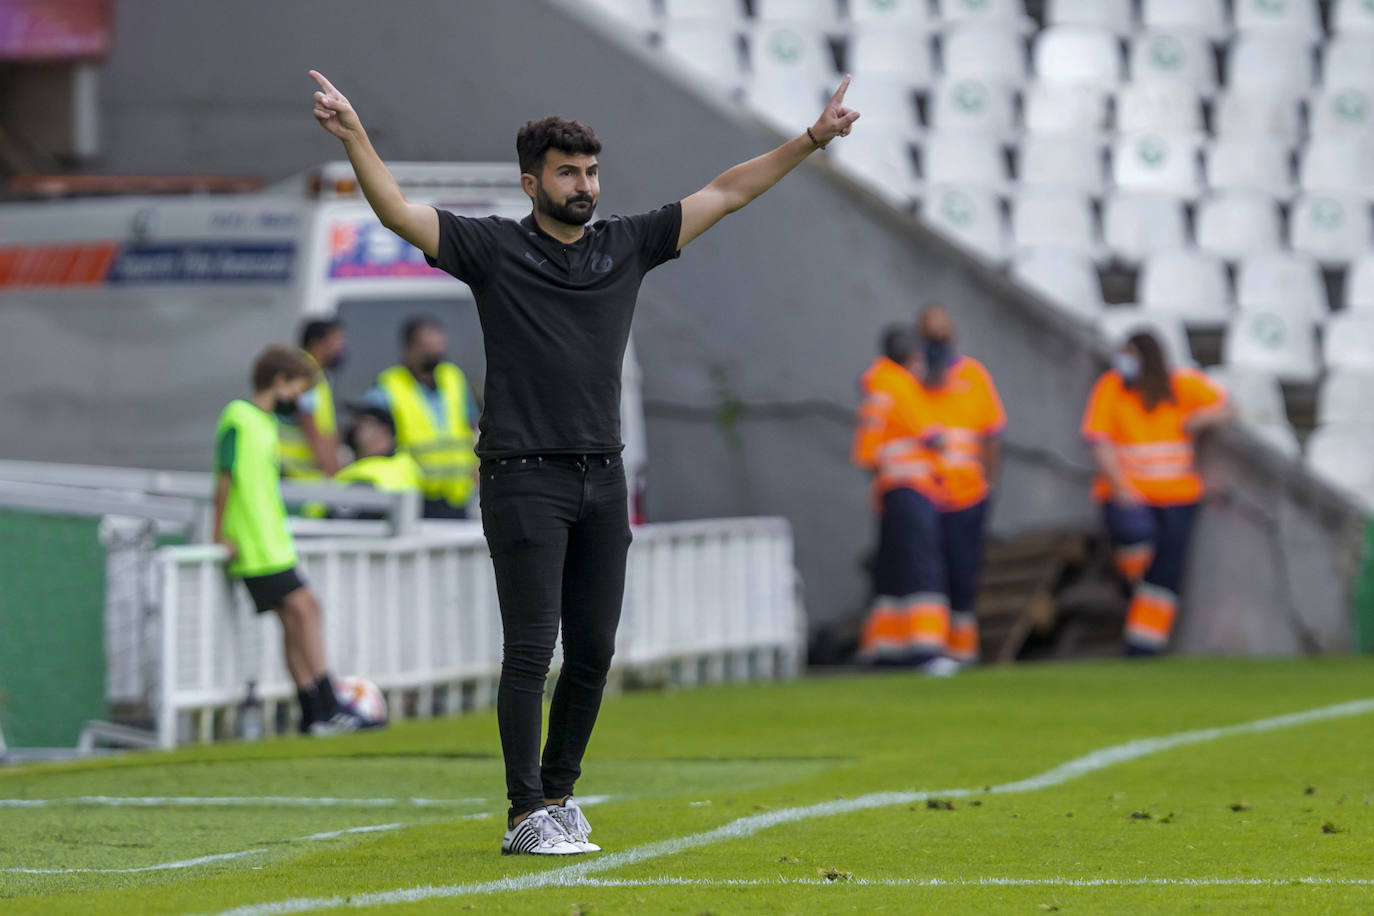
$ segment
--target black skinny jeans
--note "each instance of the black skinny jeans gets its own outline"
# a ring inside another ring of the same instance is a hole
[[[631,539],[623,463],[618,455],[516,457],[484,461],[481,470],[481,508],[483,527],[494,564],[503,625],[504,647],[497,708],[511,817],[541,808],[545,799],[571,794],[595,723],[614,649],[624,590],[626,558]],[[539,753],[543,691],[561,621],[564,659],[551,705],[548,734],[541,761]]]

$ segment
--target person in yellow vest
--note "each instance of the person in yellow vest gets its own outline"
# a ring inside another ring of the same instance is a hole
[[[467,507],[475,488],[477,464],[474,423],[477,411],[463,370],[446,359],[447,337],[437,318],[422,315],[406,320],[402,332],[403,363],[384,370],[364,399],[371,405],[386,409],[394,421],[397,447],[409,453],[421,468],[425,518],[467,519]]]
[[[352,484],[369,485],[382,492],[418,491],[422,489],[422,471],[417,462],[406,451],[396,449],[394,421],[388,411],[369,405],[350,405],[354,417],[345,434],[345,441],[355,457],[354,461],[340,470],[334,477],[335,481]],[[384,513],[365,513],[359,513],[358,518],[382,517]]]
[[[337,420],[329,374],[341,367],[346,355],[347,340],[342,323],[335,319],[307,321],[301,328],[300,348],[318,370],[317,383],[298,400],[295,411],[288,415],[278,415],[282,476],[295,479],[320,479],[331,476],[339,470]]]

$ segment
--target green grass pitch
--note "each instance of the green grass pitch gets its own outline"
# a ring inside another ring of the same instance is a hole
[[[1284,720],[1264,729],[1210,732],[1164,746],[1133,744],[1124,753],[1088,755],[1129,742],[1251,722],[1374,697],[1374,666],[1365,658],[1290,661],[1177,660],[987,668],[939,682],[901,673],[622,696],[607,700],[579,788],[605,854],[552,861],[498,855],[504,805],[498,740],[492,714],[398,725],[384,732],[324,740],[290,739],[0,770],[0,913],[276,913],[339,909],[383,913],[973,913],[1249,911],[1369,913],[1374,901],[1374,703],[1337,718]],[[1000,789],[1081,758],[1087,763],[1013,792]]]

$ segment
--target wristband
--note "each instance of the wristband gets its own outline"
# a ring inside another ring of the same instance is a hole
[[[815,148],[824,150],[827,146],[819,141],[813,131],[812,126],[807,126],[806,131],[809,138],[814,145]]]

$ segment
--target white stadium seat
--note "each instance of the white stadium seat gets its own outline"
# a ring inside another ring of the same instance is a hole
[[[1311,134],[1315,137],[1330,138],[1374,137],[1374,91],[1366,87],[1352,87],[1325,90],[1313,98],[1309,105]]]
[[[1063,25],[1090,26],[1107,30],[1118,36],[1129,36],[1134,26],[1132,0],[1048,0],[1046,18],[1047,25]]]
[[[1316,42],[1322,35],[1321,23],[1316,0],[1233,0],[1235,28],[1241,33],[1272,32],[1301,37],[1310,42]]]
[[[965,25],[945,32],[941,44],[943,70],[946,76],[980,78],[1017,87],[1025,81],[1027,73],[1025,40],[1021,35],[1010,29]]]
[[[1213,41],[1220,41],[1229,37],[1230,28],[1223,0],[1142,0],[1142,22],[1148,28],[1182,29],[1195,32]]]
[[[1028,135],[1019,143],[1018,182],[1024,186],[1056,187],[1072,189],[1098,197],[1104,190],[1105,157],[1100,143],[1091,137]]]
[[[1092,321],[1096,320],[1105,306],[1099,274],[1091,260],[1079,251],[1055,248],[1035,248],[1018,253],[1013,261],[1011,272],[1013,278],[1029,287],[1033,292],[1067,312]]]
[[[1008,165],[1001,144],[992,139],[961,133],[950,134],[930,132],[922,147],[922,175],[927,184],[960,184],[984,187],[1001,193],[1006,191],[1009,182]]]
[[[744,5],[738,0],[662,0],[665,17],[670,20],[711,22],[724,27],[741,27],[745,24]]]
[[[865,25],[869,24],[927,31],[936,31],[940,22],[933,15],[929,0],[848,0],[848,16],[854,23]]]
[[[984,135],[1006,141],[1016,133],[1013,92],[1006,86],[972,78],[953,78],[942,81],[935,89],[931,101],[932,129],[943,132],[964,132]]]
[[[1248,91],[1260,91],[1288,98],[1295,98],[1307,95],[1314,86],[1314,58],[1311,46],[1304,40],[1277,33],[1256,33],[1239,36],[1229,50],[1227,60],[1227,85],[1235,87],[1243,86]]]
[[[1152,254],[1142,262],[1139,278],[1140,299],[1143,305],[1155,311],[1178,314],[1188,325],[1220,324],[1229,319],[1231,298],[1225,264],[1211,255],[1192,249],[1179,249]]]
[[[1352,311],[1374,311],[1374,251],[1362,255],[1349,265],[1345,275],[1343,299],[1344,307]]]
[[[1294,250],[1311,256],[1325,264],[1338,265],[1351,261],[1370,249],[1374,241],[1374,232],[1368,202],[1357,198],[1343,198],[1332,195],[1303,195],[1293,202],[1290,214],[1290,242]]]
[[[1119,38],[1107,30],[1088,26],[1052,26],[1043,30],[1035,37],[1033,51],[1034,70],[1039,80],[1051,84],[1079,84],[1111,89],[1120,83],[1123,75],[1122,56]]]
[[[785,134],[794,135],[816,119],[829,95],[827,86],[774,77],[750,80],[744,87],[744,100],[757,116]]]
[[[1334,0],[1333,23],[1333,31],[1338,34],[1374,34],[1374,5],[1366,0]]]
[[[1344,35],[1333,38],[1326,46],[1323,54],[1322,85],[1328,89],[1348,86],[1369,87],[1374,84],[1374,35]]]
[[[930,188],[924,199],[921,214],[924,221],[936,230],[973,250],[994,263],[1005,263],[1009,250],[1007,231],[999,197],[986,189],[937,186]]]
[[[1311,140],[1302,152],[1299,170],[1299,184],[1303,191],[1342,192],[1370,198],[1374,196],[1374,138],[1353,137],[1318,137]]]
[[[902,27],[894,27],[878,24],[866,24],[855,29],[849,40],[848,65],[854,76],[850,90],[858,92],[866,80],[876,75],[892,79],[899,79],[914,87],[922,89],[929,87],[934,79],[935,69],[932,37],[923,31]],[[855,104],[855,108],[863,113],[864,109]]]
[[[1133,83],[1121,88],[1116,97],[1116,127],[1119,132],[1126,133],[1155,132],[1172,135],[1195,137],[1203,132],[1202,110],[1199,95],[1188,86],[1178,82],[1152,81],[1143,83]]]
[[[1115,257],[1127,263],[1137,263],[1156,253],[1186,246],[1188,242],[1185,211],[1182,202],[1172,197],[1156,194],[1117,191],[1106,200],[1103,218],[1104,234],[1106,245]]]
[[[592,0],[588,5],[633,29],[646,33],[652,30],[655,24],[655,14],[653,0]]]
[[[1282,243],[1280,214],[1277,202],[1266,195],[1250,192],[1224,192],[1211,195],[1199,202],[1196,214],[1196,239],[1200,249],[1225,259],[1236,260],[1252,252],[1278,249]]]
[[[815,82],[829,79],[835,72],[834,59],[827,41],[821,31],[809,23],[768,22],[756,25],[750,35],[750,64],[755,78],[794,78],[800,81]]]
[[[1338,313],[1330,317],[1326,324],[1323,339],[1323,356],[1327,367],[1366,372],[1374,372],[1374,316],[1367,313]],[[1374,453],[1371,453],[1371,463],[1374,463]]]
[[[1033,31],[1034,23],[1027,14],[1024,0],[936,0],[941,19],[947,23],[967,24],[979,27],[991,27],[1011,29],[1024,33]]]
[[[863,126],[847,139],[852,139],[868,130],[877,130],[890,133],[895,131],[916,140],[923,132],[917,113],[915,94],[917,86],[902,77],[879,73],[864,73],[855,76],[846,95],[846,104],[861,112]],[[826,99],[835,90],[832,85],[825,94]]]
[[[900,132],[887,132],[871,129],[866,132],[857,132],[830,147],[830,157],[839,169],[867,186],[876,194],[898,209],[908,209],[921,193],[922,185],[918,179],[908,138]]]
[[[1111,346],[1117,347],[1133,334],[1141,330],[1151,332],[1161,344],[1171,367],[1196,367],[1196,361],[1192,353],[1184,324],[1177,316],[1166,313],[1160,313],[1135,305],[1120,305],[1107,308],[1099,318],[1098,327]]]
[[[1065,85],[1052,85],[1037,81],[1028,85],[1023,92],[1023,118],[1026,131],[1030,134],[1062,136],[1073,135],[1101,137],[1108,128],[1107,96],[1104,90],[1089,86]]]
[[[1017,250],[1040,247],[1056,247],[1074,250],[1096,261],[1100,260],[1102,252],[1091,204],[1087,197],[1077,192],[1044,188],[1026,188],[1019,191],[1012,205],[1012,241]]]
[[[1155,30],[1138,35],[1131,40],[1130,55],[1130,81],[1141,83],[1155,81],[1182,82],[1204,97],[1215,93],[1218,84],[1215,54],[1209,41],[1199,33],[1181,30]]]
[[[1196,197],[1202,184],[1197,142],[1191,138],[1151,133],[1117,136],[1112,148],[1112,178],[1118,187],[1124,190],[1164,194],[1185,198]]]
[[[733,28],[710,22],[681,21],[666,23],[662,34],[662,48],[672,59],[709,84],[726,91],[737,89],[742,80],[742,63],[739,33]]]
[[[1287,145],[1277,141],[1250,138],[1217,140],[1204,151],[1205,172],[1209,188],[1213,190],[1244,190],[1257,191],[1284,200],[1293,194],[1292,157]]]
[[[1318,322],[1327,318],[1330,312],[1325,282],[1317,262],[1307,255],[1278,251],[1250,254],[1241,261],[1237,269],[1236,298],[1241,309],[1253,308],[1283,312]]]
[[[1253,138],[1275,140],[1294,146],[1301,139],[1302,125],[1299,103],[1297,99],[1278,97],[1259,92],[1249,92],[1243,89],[1229,89],[1217,98],[1213,118],[1215,131],[1219,138]]]
[[[1374,428],[1367,424],[1334,424],[1319,427],[1310,436],[1307,445],[1307,461],[1312,470],[1335,487],[1348,493],[1360,501],[1368,510],[1374,510],[1374,461],[1369,460],[1374,451]]]
[[[1257,426],[1289,425],[1289,420],[1282,388],[1277,378],[1271,374],[1227,366],[1208,368],[1208,374],[1225,388],[1240,420],[1245,423]]]
[[[1223,362],[1228,366],[1273,374],[1283,381],[1302,383],[1314,381],[1320,372],[1315,336],[1317,326],[1310,320],[1293,314],[1262,309],[1243,309],[1230,320],[1223,338],[1222,349]]]
[[[823,29],[832,29],[838,22],[838,5],[836,0],[753,0],[753,6],[756,19],[764,22],[779,21],[812,23]]]
[[[1374,424],[1374,372],[1333,367],[1327,374],[1318,392],[1316,418],[1318,424],[1343,423]]]

